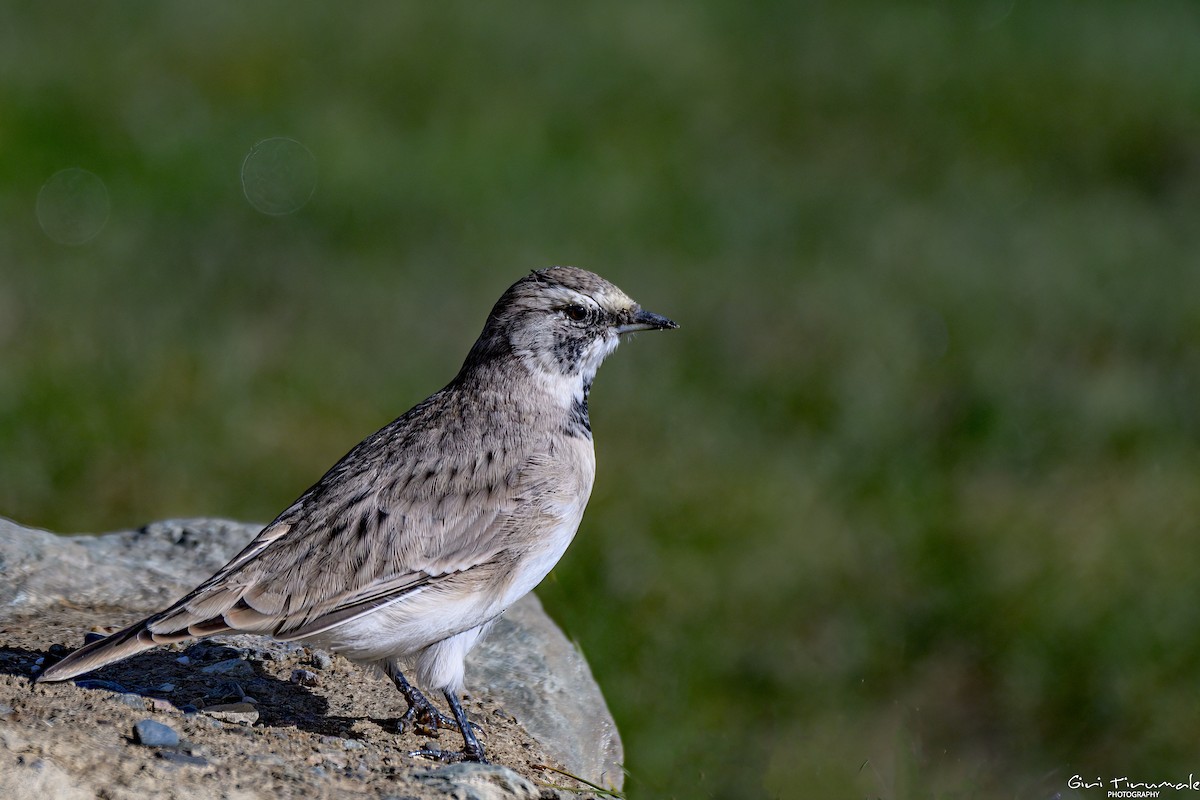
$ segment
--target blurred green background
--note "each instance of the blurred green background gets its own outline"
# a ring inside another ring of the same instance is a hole
[[[625,736],[629,797],[1054,797],[1072,776],[1180,781],[1199,767],[1200,580],[1196,521],[1200,513],[1200,7],[1190,2],[648,2],[606,3],[4,3],[0,24],[0,514],[57,531],[105,531],[183,515],[268,521],[351,445],[451,379],[499,292],[528,269],[565,262],[595,269],[683,329],[630,342],[603,368],[592,402],[600,476],[577,543],[538,593],[589,658]],[[241,181],[251,148],[269,137],[291,137],[308,150],[273,152]],[[316,190],[293,214],[261,214],[246,194],[302,203],[315,166]]]

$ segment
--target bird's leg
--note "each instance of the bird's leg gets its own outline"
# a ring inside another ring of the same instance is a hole
[[[464,742],[464,747],[462,751],[449,751],[437,749],[423,749],[411,752],[410,755],[430,758],[449,763],[464,761],[470,761],[480,763],[488,763],[485,756],[483,747],[479,742],[473,730],[474,725],[467,719],[466,714],[456,694],[446,689],[444,694],[451,707],[456,722],[462,734]]]
[[[404,696],[408,704],[408,709],[401,718],[402,730],[408,726],[425,735],[436,735],[437,730],[442,727],[452,727],[457,725],[457,720],[443,713],[414,686],[407,681],[397,669],[391,676],[397,688]]]
[[[482,745],[479,742],[473,730],[473,724],[468,720],[465,712],[457,696],[453,691],[445,690],[444,694],[450,706],[464,740],[463,760],[475,761],[481,763],[487,763]]]

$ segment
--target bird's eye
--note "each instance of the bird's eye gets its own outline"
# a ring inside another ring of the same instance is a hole
[[[588,315],[587,309],[580,305],[576,304],[572,304],[567,306],[562,310],[569,320],[578,322],[586,319]]]

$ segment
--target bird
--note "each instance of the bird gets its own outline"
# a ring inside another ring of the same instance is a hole
[[[65,681],[159,645],[226,633],[248,633],[304,643],[383,670],[408,702],[400,723],[426,729],[457,728],[463,739],[462,751],[425,747],[410,754],[445,761],[488,761],[461,703],[466,655],[504,611],[538,584],[563,556],[580,524],[595,478],[595,454],[587,401],[598,367],[628,333],[679,328],[671,319],[643,309],[618,287],[596,274],[576,267],[556,266],[530,272],[511,285],[495,304],[456,376],[444,387],[354,447],[217,572],[171,606],[101,640],[90,642],[42,671],[38,682]],[[442,713],[418,687],[441,691],[453,716]]]

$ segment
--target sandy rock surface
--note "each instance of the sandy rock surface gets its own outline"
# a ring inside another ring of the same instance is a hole
[[[386,678],[325,652],[255,636],[235,635],[158,648],[66,683],[33,685],[30,678],[43,664],[80,645],[86,632],[109,632],[167,604],[219,567],[258,531],[255,526],[208,520],[156,523],[141,530],[95,537],[61,537],[0,522],[0,798],[297,797],[462,798],[466,799],[579,797],[586,786],[553,770],[559,769],[605,786],[620,787],[622,753],[616,729],[584,660],[530,596],[511,610],[469,660],[464,707],[477,725],[492,765],[443,765],[407,755],[428,743],[450,750],[462,746],[457,730],[400,730],[403,699]]]

